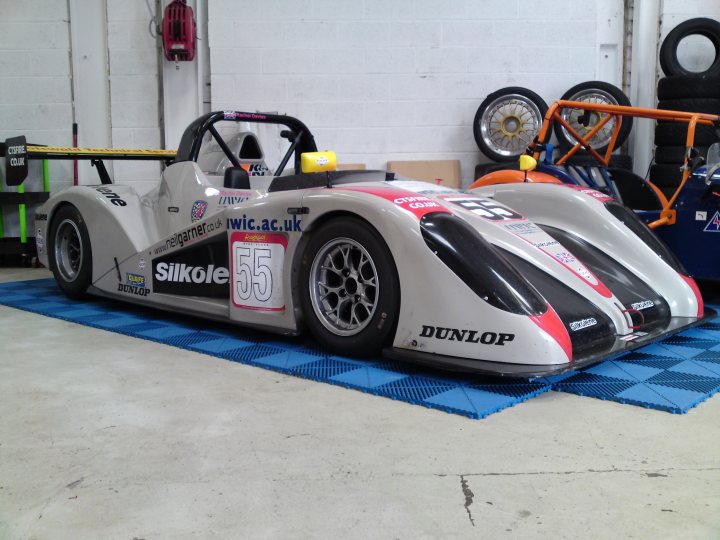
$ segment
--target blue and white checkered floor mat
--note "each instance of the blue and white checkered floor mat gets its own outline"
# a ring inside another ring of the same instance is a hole
[[[720,324],[713,322],[691,329],[657,344],[651,345],[587,369],[544,379],[513,381],[420,369],[407,364],[385,360],[357,360],[328,354],[306,339],[286,338],[188,317],[180,320],[166,313],[103,299],[72,300],[61,294],[53,279],[0,283],[0,304],[127,335],[142,338],[288,374],[356,389],[366,392],[474,418],[481,418],[550,390],[567,392],[678,413],[683,413],[720,390]]]

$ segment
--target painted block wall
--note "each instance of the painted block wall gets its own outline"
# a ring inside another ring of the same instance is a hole
[[[149,34],[150,15],[145,0],[107,0],[108,61],[110,85],[112,146],[116,147],[137,148],[161,148],[159,78],[156,39]],[[113,165],[115,181],[133,181],[142,192],[157,183],[160,172],[160,163],[148,161],[115,161]],[[149,4],[154,7],[154,1]]]
[[[57,145],[70,145],[72,141],[71,131],[72,117],[72,98],[70,74],[70,47],[67,0],[29,0],[21,2],[10,0],[0,0],[0,105],[0,140],[23,134],[30,143]],[[15,237],[20,235],[16,207],[7,205],[3,208],[5,235]],[[25,185],[26,191],[42,191],[41,168],[39,162],[30,162],[30,176]],[[71,184],[71,164],[52,164],[58,189]],[[28,224],[32,224],[34,208],[28,206],[29,216]],[[0,176],[4,179],[4,158],[0,162]]]
[[[622,1],[577,2],[568,0],[411,0],[280,0],[265,2],[258,0],[219,0],[209,3],[209,31],[212,83],[212,108],[280,112],[299,117],[314,131],[319,147],[337,151],[341,162],[361,162],[372,168],[384,168],[389,159],[460,159],[465,183],[471,181],[476,163],[488,160],[480,153],[472,135],[472,119],[484,96],[504,86],[528,86],[549,101],[557,99],[572,85],[599,77],[619,85],[621,77]]]

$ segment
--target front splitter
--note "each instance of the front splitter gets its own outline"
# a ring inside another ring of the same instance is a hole
[[[702,318],[686,317],[673,317],[665,328],[655,330],[629,340],[626,336],[619,336],[611,347],[603,351],[584,355],[564,364],[530,364],[508,363],[456,357],[394,347],[383,350],[383,355],[394,360],[404,361],[450,371],[511,378],[535,378],[561,374],[567,371],[584,368],[621,355],[666,338],[715,318],[718,312],[710,308],[706,308]]]

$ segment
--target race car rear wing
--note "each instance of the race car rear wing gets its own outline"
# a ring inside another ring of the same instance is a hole
[[[112,183],[103,161],[104,159],[115,160],[157,160],[169,163],[175,160],[176,152],[172,150],[150,149],[134,149],[88,148],[30,145],[27,144],[25,136],[18,136],[6,140],[4,144],[0,143],[0,157],[4,155],[5,163],[6,182],[8,186],[20,186],[28,175],[28,160],[89,160],[96,167],[101,183],[106,184]]]

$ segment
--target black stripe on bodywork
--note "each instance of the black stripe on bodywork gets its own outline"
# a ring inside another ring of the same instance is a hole
[[[471,226],[459,217],[443,212],[434,212],[424,215],[420,222],[422,235],[427,245],[440,259],[448,267],[481,298],[493,306],[508,312],[531,316],[544,314],[547,310],[547,303],[519,272],[486,240]]]
[[[611,257],[584,240],[567,231],[548,226],[541,225],[541,228],[565,247],[597,276],[621,302],[632,320],[633,326],[638,326],[638,330],[646,331],[667,326],[671,316],[669,305],[660,295],[647,284]],[[638,310],[631,306],[651,300],[653,306]]]
[[[611,349],[615,343],[616,333],[614,325],[609,317],[605,315],[601,309],[560,281],[546,273],[529,262],[507,251],[500,249],[503,255],[544,297],[556,312],[568,331],[571,341],[574,360],[590,354],[600,354]],[[594,324],[588,326],[581,323],[592,319],[596,320]],[[580,326],[574,329],[573,325]]]

